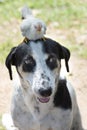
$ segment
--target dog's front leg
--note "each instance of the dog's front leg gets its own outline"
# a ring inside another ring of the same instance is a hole
[[[6,130],[19,130],[17,127],[13,126],[12,126],[8,129]]]
[[[10,114],[8,113],[7,113],[3,115],[2,119],[2,123],[3,125],[6,129],[7,130],[20,130],[18,128],[14,126],[12,118]]]

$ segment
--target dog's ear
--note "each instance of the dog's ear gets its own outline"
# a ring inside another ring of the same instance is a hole
[[[7,57],[5,62],[6,66],[7,67],[9,72],[10,78],[12,81],[12,72],[11,65],[15,65],[15,59],[16,47],[14,47],[14,49],[13,47]]]
[[[45,48],[48,53],[49,51],[48,50],[50,50],[57,55],[57,56],[60,60],[63,59],[65,60],[65,65],[68,73],[69,71],[69,67],[68,63],[70,56],[70,51],[68,49],[57,42],[51,39],[47,38],[46,38],[44,42],[46,46],[46,48]],[[48,48],[49,49],[47,49],[47,48]]]
[[[69,67],[68,63],[70,56],[70,51],[65,47],[60,45],[59,54],[59,58],[61,59],[65,59],[65,64],[67,71],[68,73],[69,71]]]

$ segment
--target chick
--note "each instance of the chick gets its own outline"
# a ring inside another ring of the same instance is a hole
[[[46,34],[46,24],[41,20],[33,16],[31,11],[28,7],[24,7],[22,10],[22,18],[23,20],[20,26],[21,31],[23,36],[29,39],[30,40],[35,40],[40,39],[44,37],[44,34]]]

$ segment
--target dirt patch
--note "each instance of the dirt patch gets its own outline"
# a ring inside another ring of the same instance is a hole
[[[19,21],[15,19],[11,19],[10,23],[9,21],[8,23],[7,21],[2,24],[2,26],[0,26],[0,35],[1,33],[0,38],[0,44],[10,41],[14,42],[12,43],[17,43],[15,42],[19,41],[19,36],[21,39],[22,36],[20,32],[20,21]]]
[[[11,97],[12,89],[10,80],[9,79],[8,73],[6,67],[4,65],[0,64],[0,115],[5,112],[10,110],[10,103],[11,99],[10,101]]]
[[[86,130],[87,128],[87,60],[81,59],[77,57],[74,55],[71,57],[70,63],[71,69],[70,77],[69,75],[68,77],[70,81],[74,87],[76,91],[78,104],[79,104],[79,108],[81,113],[83,125]]]

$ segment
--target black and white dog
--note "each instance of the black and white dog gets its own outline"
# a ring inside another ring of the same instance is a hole
[[[12,78],[12,72],[11,65],[15,66],[19,76],[20,82],[15,87],[15,89],[12,100],[11,113],[12,118],[15,128],[15,130],[66,130],[82,130],[82,127],[81,120],[77,103],[75,93],[72,86],[70,84],[66,79],[62,79],[60,76],[61,64],[61,59],[65,59],[65,65],[68,72],[69,70],[68,62],[70,57],[70,53],[68,49],[56,42],[51,39],[46,38],[45,40],[41,39],[34,41],[23,41],[23,43],[13,48],[9,54],[6,59],[6,65],[9,71],[10,77],[11,80]]]

